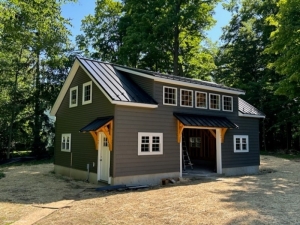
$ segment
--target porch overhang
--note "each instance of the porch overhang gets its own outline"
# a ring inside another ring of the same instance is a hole
[[[95,145],[95,149],[98,150],[98,134],[99,132],[103,132],[107,138],[108,142],[108,146],[110,151],[112,151],[113,133],[113,116],[108,116],[110,117],[100,117],[94,120],[88,124],[84,127],[80,129],[80,132],[85,133],[89,132],[92,136],[94,140]]]
[[[214,137],[216,137],[215,129],[221,129],[221,143],[223,143],[225,134],[228,129],[238,128],[238,125],[235,124],[225,117],[213,116],[203,115],[193,114],[177,113],[173,113],[177,120],[177,139],[178,143],[180,143],[182,134],[184,128],[201,129],[207,129],[211,132]]]

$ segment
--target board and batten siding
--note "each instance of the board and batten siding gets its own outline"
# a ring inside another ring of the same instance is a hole
[[[94,141],[90,133],[80,133],[79,130],[86,125],[98,117],[113,116],[114,112],[114,107],[94,83],[92,85],[92,103],[90,104],[82,105],[82,96],[83,84],[92,80],[89,77],[82,68],[79,67],[69,88],[69,89],[78,85],[78,107],[69,108],[69,102],[70,92],[68,91],[65,96],[56,115],[56,121],[55,125],[56,129],[55,146],[55,155],[54,164],[66,167],[87,171],[87,164],[89,164],[91,172],[97,173],[97,161],[98,153],[95,147]],[[71,133],[71,150],[72,154],[69,152],[61,152],[61,133]],[[113,157],[111,153],[111,161],[113,161]],[[71,156],[72,158],[72,167],[71,164]]]

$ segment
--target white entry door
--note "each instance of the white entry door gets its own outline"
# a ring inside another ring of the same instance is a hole
[[[97,135],[99,135],[98,154],[97,173],[97,177],[99,181],[104,181],[108,182],[109,180],[109,176],[110,158],[110,153],[108,145],[108,141],[104,133],[101,132]]]

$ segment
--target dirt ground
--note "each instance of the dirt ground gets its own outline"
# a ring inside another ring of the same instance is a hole
[[[261,156],[260,174],[251,176],[200,178],[178,183],[136,191],[110,192],[97,192],[92,188],[100,186],[78,181],[53,174],[53,164],[9,167],[2,169],[7,174],[5,178],[0,179],[0,224],[10,224],[36,212],[41,205],[58,202],[62,200],[75,200],[66,207],[60,208],[34,224],[62,224],[66,225],[81,224],[191,224],[300,224],[300,160],[287,160],[270,156]]]

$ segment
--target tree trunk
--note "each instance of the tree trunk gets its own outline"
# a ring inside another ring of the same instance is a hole
[[[178,70],[179,64],[179,33],[180,35],[179,28],[179,16],[181,1],[179,0],[176,1],[174,16],[174,36],[173,53],[173,74],[175,75],[179,75],[179,68]]]

